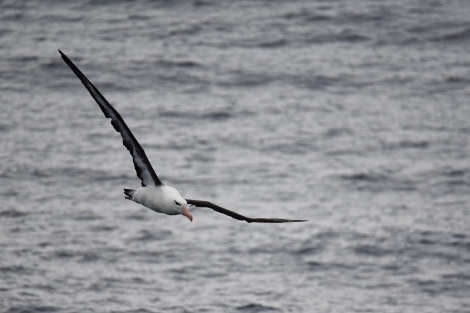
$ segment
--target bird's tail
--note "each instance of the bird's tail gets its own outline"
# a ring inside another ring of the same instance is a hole
[[[132,189],[124,189],[124,193],[126,196],[125,198],[129,200],[132,200],[134,194],[136,190]]]

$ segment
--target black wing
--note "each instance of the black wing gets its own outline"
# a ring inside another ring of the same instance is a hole
[[[158,186],[163,184],[157,176],[148,159],[143,149],[134,136],[120,115],[104,97],[99,91],[75,65],[66,55],[59,50],[62,57],[65,62],[82,82],[99,106],[106,117],[111,119],[111,123],[117,132],[121,134],[124,146],[128,149],[132,156],[134,165],[137,175],[141,180],[142,187],[153,184]]]
[[[290,219],[268,218],[252,218],[244,216],[240,214],[224,208],[217,205],[208,201],[200,200],[186,199],[187,203],[193,205],[197,207],[206,207],[218,212],[229,216],[235,219],[239,220],[243,220],[249,223],[276,223],[299,222],[304,222],[308,220],[294,220]]]

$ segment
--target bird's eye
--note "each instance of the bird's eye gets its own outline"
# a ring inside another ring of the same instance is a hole
[[[182,205],[180,203],[175,200],[174,199],[175,204],[179,206],[180,205]]]

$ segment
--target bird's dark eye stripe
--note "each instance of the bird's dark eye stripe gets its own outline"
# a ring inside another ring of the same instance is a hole
[[[180,205],[182,204],[178,203],[175,199],[174,201],[176,205]]]

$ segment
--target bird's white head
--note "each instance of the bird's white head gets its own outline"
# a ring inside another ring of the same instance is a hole
[[[193,220],[193,218],[188,209],[187,201],[184,198],[180,197],[178,198],[180,199],[174,199],[174,201],[175,205],[179,207],[180,213],[181,214],[185,216],[191,221]]]
[[[188,205],[186,199],[183,198],[176,190],[176,189],[171,188],[175,191],[172,195],[172,205],[173,205],[177,208],[178,212],[186,217],[192,222],[193,218],[188,209]]]

